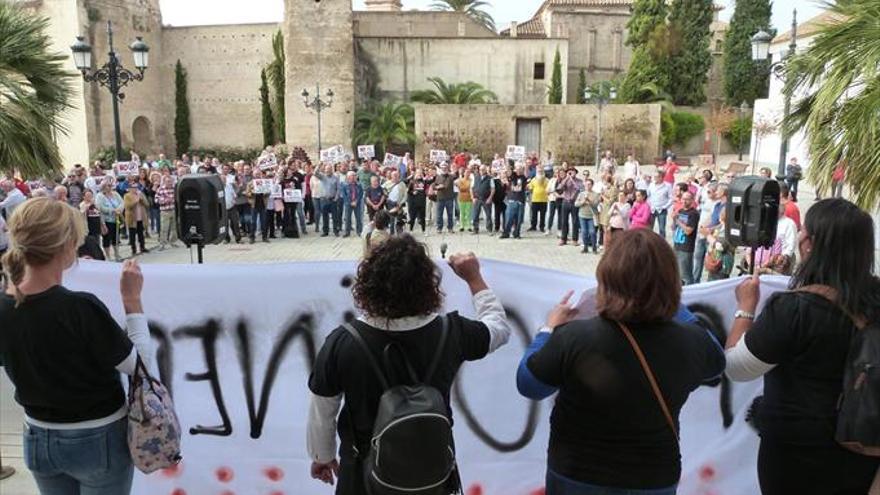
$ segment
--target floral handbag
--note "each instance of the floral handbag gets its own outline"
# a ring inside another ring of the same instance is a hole
[[[181,431],[170,393],[162,383],[150,375],[139,356],[138,356],[135,372],[129,379],[128,404],[128,444],[133,463],[139,470],[146,474],[175,465],[181,461]]]

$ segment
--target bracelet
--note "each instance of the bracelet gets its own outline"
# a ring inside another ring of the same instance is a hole
[[[742,310],[738,310],[734,315],[734,319],[746,319],[752,321],[754,321],[755,318],[755,314],[753,313]]]

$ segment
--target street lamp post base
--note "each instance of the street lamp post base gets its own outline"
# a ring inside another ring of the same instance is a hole
[[[16,470],[13,467],[9,466],[0,466],[0,480],[3,480],[8,478],[15,474]]]

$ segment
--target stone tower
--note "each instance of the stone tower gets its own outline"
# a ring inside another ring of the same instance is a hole
[[[355,98],[353,21],[351,0],[285,0],[285,15],[283,25],[287,65],[286,70],[286,139],[288,144],[304,146],[314,160],[318,158],[317,141],[317,118],[314,110],[305,109],[301,93],[305,88],[313,99],[318,83],[324,99],[328,90],[332,90],[334,94],[332,106],[322,112],[321,142],[324,149],[339,143],[350,149]]]

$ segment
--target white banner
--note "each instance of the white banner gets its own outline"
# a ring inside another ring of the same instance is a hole
[[[310,479],[305,433],[309,392],[306,384],[314,357],[327,334],[355,313],[349,288],[356,269],[354,261],[263,265],[144,265],[144,304],[158,350],[158,364],[163,380],[172,388],[183,431],[183,463],[175,470],[136,476],[134,494],[142,495],[181,493],[192,495],[279,493],[302,495],[332,494],[333,488]],[[588,309],[595,281],[576,275],[487,260],[483,264],[486,279],[504,304],[515,332],[508,345],[481,361],[464,365],[452,394],[459,462],[466,494],[527,495],[542,493],[552,400],[534,403],[517,395],[514,374],[526,345],[551,308],[568,288],[587,291],[581,302]],[[678,494],[700,494],[751,495],[758,492],[756,474],[758,436],[743,418],[761,386],[759,382],[700,388],[691,395],[681,414],[683,473]],[[68,288],[95,293],[121,322],[124,316],[118,290],[119,264],[82,262],[67,276]],[[710,315],[723,332],[729,329],[735,307],[733,292],[737,280],[688,287],[683,298],[693,309]],[[445,310],[474,316],[467,287],[443,264]],[[764,297],[784,287],[785,279],[768,279],[762,285]]]

